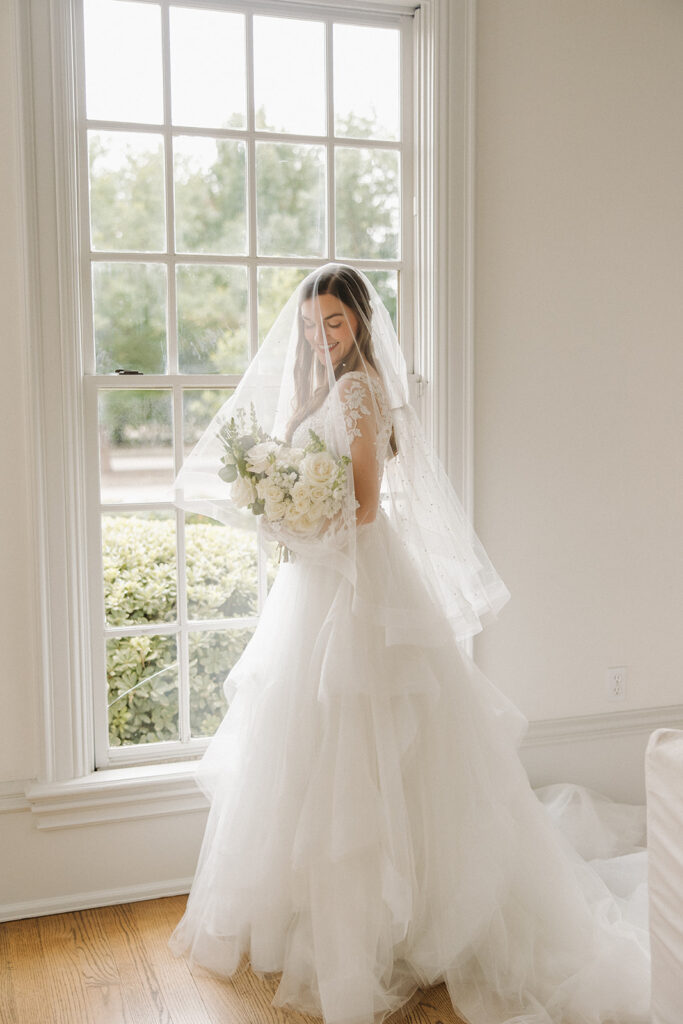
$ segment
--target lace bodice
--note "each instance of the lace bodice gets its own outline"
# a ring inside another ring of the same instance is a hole
[[[369,417],[377,425],[376,450],[378,473],[381,477],[392,427],[390,410],[384,388],[379,378],[361,371],[350,371],[342,376],[337,383],[337,388],[343,382],[344,386],[341,395],[341,402],[349,444],[353,443],[354,439],[361,436],[361,429],[360,425],[365,417]],[[328,395],[320,407],[313,412],[297,426],[292,437],[292,445],[303,446],[310,440],[309,428],[324,437],[327,419],[330,414],[330,396]]]

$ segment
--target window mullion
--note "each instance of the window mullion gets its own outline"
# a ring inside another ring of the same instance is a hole
[[[394,24],[398,18],[412,18],[417,5],[417,0],[334,0],[318,0],[314,3],[310,0],[258,0],[259,13],[275,16],[288,16],[292,18],[330,17],[355,24]],[[193,7],[249,13],[254,5],[254,0],[171,0],[174,6]],[[137,0],[137,2],[157,5],[161,0]]]
[[[170,375],[178,372],[177,321],[175,267],[175,246],[173,174],[173,140],[171,128],[170,31],[168,3],[163,3],[161,7],[161,29],[164,125],[163,125],[166,227],[167,271],[167,368]]]
[[[254,356],[258,349],[258,286],[257,241],[256,182],[256,157],[254,91],[253,14],[249,13],[245,15],[246,77],[247,131],[246,141],[247,209],[248,241],[248,295],[249,311],[248,322],[250,359]]]
[[[240,379],[240,374],[176,374],[172,376],[165,374],[141,374],[100,374],[86,375],[86,379],[94,381],[98,388],[113,390],[171,390],[174,385],[181,385],[186,388],[228,388],[237,386]]]
[[[184,446],[183,387],[179,380],[178,333],[176,284],[176,266],[175,225],[173,132],[171,126],[172,101],[171,89],[170,19],[169,6],[166,1],[162,6],[162,60],[163,72],[166,196],[168,271],[167,289],[168,301],[167,318],[168,372],[176,377],[173,389],[173,448],[175,474],[179,472],[183,459]],[[191,740],[189,657],[189,638],[187,626],[187,592],[185,515],[182,509],[176,508],[176,578],[177,582],[176,611],[178,630],[176,634],[176,652],[178,663],[178,738],[181,744],[187,744]]]
[[[179,739],[181,743],[188,743],[191,737],[190,705],[189,648],[189,635],[187,615],[187,581],[185,557],[186,549],[185,516],[179,508],[176,513],[177,587],[177,602],[178,632],[176,636],[177,646],[179,698]]]
[[[176,573],[177,585],[176,610],[178,629],[176,636],[178,665],[179,739],[182,744],[188,742],[191,736],[190,717],[189,642],[187,623],[187,589],[185,511],[177,507],[175,511],[176,527]],[[173,430],[174,468],[177,475],[182,464],[184,448],[183,388],[180,382],[176,380],[173,390]]]

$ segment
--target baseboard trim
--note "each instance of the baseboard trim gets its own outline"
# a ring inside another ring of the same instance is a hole
[[[139,884],[119,888],[80,893],[0,905],[0,922],[51,915],[126,903],[160,898],[189,893],[193,877]]]

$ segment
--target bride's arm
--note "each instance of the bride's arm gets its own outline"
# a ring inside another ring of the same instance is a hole
[[[350,447],[355,498],[359,504],[356,510],[356,525],[373,522],[376,516],[379,505],[380,489],[377,471],[374,439],[364,434],[354,439]],[[341,511],[323,523],[321,535],[326,534],[330,529],[334,529],[343,522],[345,514]]]
[[[376,452],[377,436],[377,426],[373,402],[368,385],[354,377],[347,381],[342,377],[339,383],[340,394],[347,432],[349,437],[355,497],[360,506],[356,509],[356,525],[374,522],[379,507],[380,485]]]
[[[359,506],[356,511],[356,525],[374,521],[379,506],[380,484],[378,477],[375,441],[376,436],[371,438],[363,435],[359,438],[355,438],[351,446],[351,453],[355,496]]]

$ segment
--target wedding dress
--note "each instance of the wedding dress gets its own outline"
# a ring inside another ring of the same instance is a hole
[[[555,786],[533,793],[517,752],[528,722],[463,650],[392,516],[381,505],[374,520],[355,529],[352,575],[303,548],[281,565],[251,640],[224,684],[230,707],[197,767],[197,782],[211,800],[207,824],[187,908],[169,941],[173,952],[225,977],[235,972],[246,953],[254,970],[280,974],[273,1005],[302,1009],[332,1024],[377,1024],[420,989],[445,981],[456,1012],[470,1024],[642,1024],[648,1020],[649,964],[642,811],[614,805],[577,787]],[[374,410],[378,481],[384,478],[395,411],[381,377],[353,370],[333,383],[325,400],[296,426],[291,443],[304,445],[311,429],[325,437],[338,407],[351,443]]]

